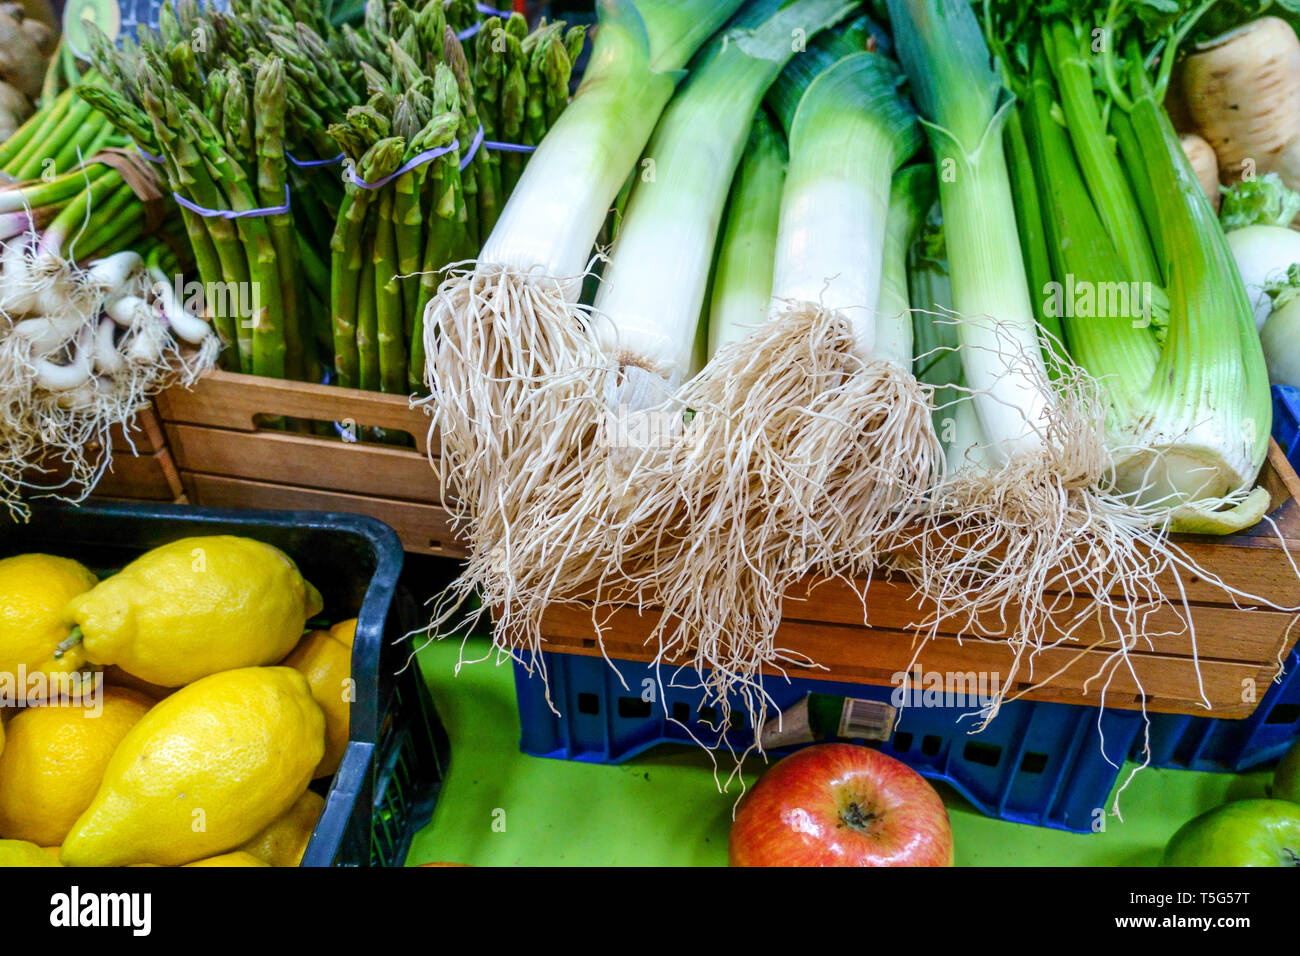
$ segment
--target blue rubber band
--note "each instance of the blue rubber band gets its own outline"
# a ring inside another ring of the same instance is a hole
[[[205,218],[220,218],[230,220],[246,218],[258,218],[288,213],[290,209],[290,192],[287,183],[285,189],[285,201],[283,205],[276,207],[267,207],[239,212],[230,210],[215,210],[200,206],[190,201],[177,193],[173,192],[173,197],[181,206],[198,215]]]
[[[287,160],[296,167],[305,169],[337,165],[343,162],[345,158],[345,154],[341,152],[336,156],[329,159],[306,161],[301,161],[297,159],[290,153],[286,149],[285,154]]]
[[[514,11],[497,9],[486,3],[480,2],[476,4],[476,9],[481,13],[487,16],[496,16],[504,19],[508,19],[513,15]]]
[[[463,43],[472,38],[480,32],[483,25],[481,21],[458,33],[456,38]]]
[[[163,156],[151,154],[136,144],[136,150],[143,158],[152,163],[160,165],[165,163],[165,159]]]
[[[480,124],[469,149],[460,162],[460,168],[463,172],[473,160],[479,148],[484,141],[485,132],[484,127]]]
[[[483,147],[491,151],[498,151],[522,153],[530,153],[536,150],[538,146],[532,146],[519,144],[484,140]]]
[[[353,166],[348,166],[345,175],[349,182],[361,188],[372,190],[378,189],[404,174],[434,159],[447,154],[459,148],[458,140],[453,140],[449,145],[429,150],[419,154],[391,174],[374,183],[368,183],[361,179]]]

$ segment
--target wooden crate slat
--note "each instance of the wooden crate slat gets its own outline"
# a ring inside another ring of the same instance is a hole
[[[207,374],[191,389],[173,388],[159,394],[157,402],[163,422],[207,426],[246,432],[267,433],[256,423],[259,416],[281,416],[306,420],[333,422],[349,421],[359,429],[369,427],[405,432],[411,436],[419,453],[426,454],[429,446],[429,418],[421,408],[411,408],[407,397],[332,386],[279,380],[218,371]]]
[[[125,429],[120,425],[114,425],[110,431],[110,446],[116,455],[120,453],[128,455],[135,454],[144,455],[160,451],[167,446],[161,423],[151,405],[140,410],[130,424],[129,428]]]
[[[429,504],[440,504],[438,482],[429,461],[422,452],[368,443],[355,443],[288,432],[247,432],[170,423],[166,427],[169,444],[180,470],[361,495],[372,495]]]
[[[1187,611],[1195,630],[1196,652],[1203,658],[1262,661],[1276,659],[1296,616],[1288,612],[1265,609],[1244,610],[1222,605],[1194,604]],[[842,580],[823,579],[810,587],[787,594],[783,618],[789,620],[863,626],[863,605],[856,593]],[[876,577],[867,590],[867,623],[874,628],[912,630],[923,620],[907,583]],[[1191,655],[1191,636],[1184,627],[1177,611],[1165,605],[1145,612],[1145,626],[1151,637],[1142,641],[1141,649],[1177,657]],[[1123,634],[1110,619],[1091,615],[1082,621],[1071,636],[1084,646],[1100,640],[1118,646]],[[1081,597],[1065,598],[1063,621],[1094,604],[1092,598]],[[979,633],[990,636],[1005,632],[1001,621],[991,616],[982,621]],[[942,627],[939,633],[957,637],[956,624]],[[1015,621],[1011,620],[1006,632],[1013,632]]]
[[[864,629],[786,621],[778,637],[778,646],[809,657],[827,669],[786,665],[788,675],[896,686],[895,675],[918,667],[924,672],[997,674],[1004,680],[1011,672],[1013,652],[1004,642],[937,638],[926,643],[917,654],[914,634],[882,629]],[[1249,712],[1241,696],[1248,680],[1262,694],[1277,665],[1211,660],[1200,661],[1201,682],[1213,709],[1205,711],[1197,694],[1196,672],[1190,659],[1137,653],[1131,654],[1141,687],[1124,668],[1115,668],[1106,693],[1107,706],[1140,710],[1140,694],[1176,706],[1178,712],[1198,712],[1215,716],[1245,716]],[[1017,689],[1026,689],[1050,677],[1049,695],[1071,690],[1078,701],[1100,702],[1105,679],[1094,677],[1110,663],[1110,652],[1070,646],[1041,651],[1030,668],[1026,660],[1015,677]],[[655,656],[646,641],[657,619],[653,613],[639,614],[630,608],[600,609],[605,628],[604,652],[613,658],[649,661]],[[572,653],[599,653],[590,608],[574,605],[556,605],[548,611],[543,629],[548,649]],[[780,674],[774,666],[767,673]]]
[[[466,551],[453,534],[449,517],[444,509],[436,505],[389,500],[369,496],[353,495],[182,471],[185,493],[191,503],[206,506],[256,508],[276,510],[306,510],[357,513],[371,516],[383,521],[395,530],[407,551],[453,558],[464,558]]]
[[[115,453],[110,471],[106,472],[94,489],[93,496],[155,501],[175,501],[183,492],[180,476],[168,452],[164,450],[149,455],[135,456],[125,453]]]

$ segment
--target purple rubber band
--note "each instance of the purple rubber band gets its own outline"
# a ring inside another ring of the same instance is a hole
[[[161,165],[165,163],[165,159],[163,156],[151,154],[136,144],[136,150],[143,158],[152,163]]]
[[[297,159],[290,153],[286,150],[285,155],[289,162],[296,167],[301,168],[316,168],[341,164],[345,158],[345,154],[341,152],[336,156],[329,159],[306,161],[301,161]]]
[[[172,194],[174,199],[183,207],[204,218],[219,218],[231,220],[245,218],[257,218],[288,213],[290,209],[290,191],[286,183],[285,192],[285,201],[282,206],[261,208],[239,212],[228,210],[217,210],[205,208],[190,201],[176,193]]]
[[[479,33],[483,25],[481,21],[462,31],[457,34],[457,39],[463,43],[463,42],[472,38]]]
[[[479,148],[484,141],[485,132],[484,127],[480,124],[469,149],[460,162],[460,170],[465,170],[473,160]]]
[[[489,4],[480,2],[476,4],[476,9],[481,13],[487,16],[496,16],[506,20],[513,15],[514,10],[503,10],[494,8]]]
[[[372,190],[378,189],[404,174],[434,159],[447,154],[459,148],[458,140],[453,140],[449,145],[429,150],[419,154],[393,173],[374,183],[368,183],[361,179],[353,166],[348,166],[345,175],[349,182],[361,188]]]
[[[538,146],[531,146],[519,144],[484,140],[483,147],[491,151],[498,151],[522,153],[530,153],[536,150]]]

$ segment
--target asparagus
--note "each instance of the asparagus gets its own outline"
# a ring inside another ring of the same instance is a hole
[[[375,332],[373,340],[365,323],[359,323],[358,346],[363,373],[368,376],[372,361],[377,363],[379,371],[378,386],[381,391],[392,393],[404,391],[407,367],[405,348],[401,282],[397,276],[396,226],[393,219],[395,189],[383,188],[380,193],[375,212],[374,226],[375,238],[372,257],[375,293]],[[366,348],[373,342],[378,354],[373,361]]]
[[[330,304],[334,325],[335,367],[339,384],[345,387],[361,387],[361,373],[358,349],[358,304],[367,297],[361,290],[361,280],[368,257],[363,252],[368,209],[373,191],[351,184],[348,188],[331,243],[331,285]],[[374,144],[356,166],[357,173],[364,182],[375,182],[394,172],[401,163],[403,143],[396,139],[386,139]],[[373,300],[373,290],[367,296]],[[371,285],[373,289],[373,263]]]
[[[255,135],[258,164],[257,195],[262,208],[270,208],[284,204],[287,184],[284,144],[285,99],[283,61],[272,57],[258,70],[254,89]],[[298,269],[297,245],[292,215],[287,211],[267,217],[265,221],[274,251],[282,301],[287,374],[300,379],[313,361],[312,337],[302,335],[299,308],[301,275]]]

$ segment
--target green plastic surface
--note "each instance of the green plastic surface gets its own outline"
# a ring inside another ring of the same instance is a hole
[[[726,865],[730,814],[741,789],[734,781],[727,793],[719,792],[707,754],[669,744],[616,767],[530,757],[518,751],[520,732],[511,666],[486,661],[463,666],[458,677],[453,672],[461,651],[460,641],[442,641],[422,651],[419,661],[452,740],[451,768],[431,824],[416,836],[407,863],[450,862],[477,865]],[[940,785],[953,824],[957,865],[1156,865],[1167,840],[1183,822],[1228,800],[1263,796],[1271,771],[1237,775],[1146,769],[1137,774],[1119,799],[1123,818],[1105,817],[1105,832],[1083,835],[1004,822],[982,816],[952,790]],[[481,658],[487,652],[487,643],[473,639],[465,648],[466,660]],[[762,768],[761,760],[747,761],[745,779],[752,783]],[[720,764],[721,778],[732,768]],[[1119,778],[1122,785],[1132,765]]]

